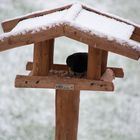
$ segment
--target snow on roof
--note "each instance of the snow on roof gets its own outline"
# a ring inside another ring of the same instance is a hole
[[[69,9],[65,18],[66,21],[70,21],[70,22],[74,20],[76,20],[74,19],[78,16],[82,9],[82,5],[77,3],[77,4],[72,5],[70,9]]]
[[[72,7],[67,10],[56,12],[42,16],[28,19],[26,19],[18,23],[15,28],[11,31],[9,35],[12,33],[13,34],[23,34],[27,32],[32,30],[33,32],[37,30],[37,31],[40,30],[36,28],[38,28],[42,29],[43,28],[56,25],[67,22],[74,24],[72,25],[77,24],[75,25],[85,29],[86,28],[92,31],[96,31],[100,33],[105,35],[114,37],[122,39],[126,39],[128,40],[131,36],[134,30],[134,27],[132,26],[107,17],[82,9],[82,5],[80,4],[74,4]],[[0,38],[2,39],[2,35]]]
[[[134,27],[130,25],[125,24],[125,23],[114,20],[115,19],[108,18],[104,16],[91,12],[88,11],[83,9],[78,16],[75,21],[75,23],[79,24],[82,28],[82,26],[91,30],[95,30],[96,31],[104,34],[107,35],[114,37],[120,38],[123,39],[129,39],[131,36],[134,30]]]
[[[0,39],[1,41],[5,38],[16,35],[27,34],[25,33],[30,32],[34,33],[40,31],[41,29],[45,30],[45,29],[53,26],[62,24],[71,25],[75,27],[81,29],[79,30],[90,32],[90,33],[100,37],[104,37],[109,40],[115,40],[122,43],[124,41],[123,40],[128,42],[129,43],[134,46],[140,46],[140,44],[138,43],[132,43],[132,41],[130,41],[130,38],[135,28],[134,26],[126,24],[126,23],[118,21],[102,15],[96,14],[98,13],[91,12],[85,9],[83,9],[81,4],[77,3],[75,4],[74,4],[68,9],[64,9],[66,10],[59,11],[49,14],[43,16],[26,19],[19,22],[11,32],[5,33],[1,35],[0,34]]]
[[[62,23],[63,23],[63,19],[64,19],[67,12],[67,10],[62,10],[64,11],[53,12],[55,13],[45,15],[43,16],[32,18],[24,20],[18,23],[16,27],[14,28],[13,29],[11,32],[19,32],[31,30],[33,31],[37,29],[38,28],[42,28],[43,30],[43,26],[45,29],[46,25],[48,27],[52,25],[56,25]]]

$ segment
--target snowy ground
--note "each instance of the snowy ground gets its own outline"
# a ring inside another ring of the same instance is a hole
[[[29,139],[38,140],[53,140],[54,134],[54,90],[26,89],[14,89],[14,79],[17,74],[25,74],[25,66],[27,61],[32,60],[32,46],[27,47],[23,47],[0,53],[0,66],[1,64],[0,72],[0,140],[31,140]],[[139,140],[140,138],[140,73],[140,62],[135,61],[116,55],[110,54],[110,65],[123,67],[125,72],[125,79],[117,79],[115,82],[116,88],[114,93],[88,92],[81,92],[81,98],[80,119],[78,139],[83,140]],[[0,0],[0,22],[8,18],[19,16],[26,13],[47,8],[64,4],[72,2],[68,0],[56,0],[53,2],[50,0],[42,0],[35,2],[32,0],[26,0],[22,1],[18,0]],[[140,12],[139,10],[140,0],[127,0],[127,2],[123,0],[114,1],[98,0],[80,0],[78,1],[83,2],[105,11],[110,12],[131,20],[140,24]],[[70,42],[72,40],[65,38],[61,38],[57,40],[57,46],[55,53],[55,63],[64,63],[67,56],[73,52],[82,51],[87,51],[87,48],[82,44],[74,41]],[[62,56],[63,49],[67,48],[67,51]],[[71,48],[66,46],[71,43]]]

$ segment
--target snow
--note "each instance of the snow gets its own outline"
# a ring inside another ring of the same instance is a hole
[[[125,46],[126,45],[131,46],[134,50],[139,51],[140,51],[140,43],[130,39],[122,39],[119,37],[120,38],[116,37],[115,37],[108,35],[104,34],[96,30],[92,29],[92,30],[87,27],[85,27],[82,25],[74,23],[70,22],[72,23],[69,23],[69,25],[74,27],[86,33],[89,33],[94,36],[106,39],[109,41],[113,41],[118,43],[123,46],[124,45]]]
[[[75,22],[80,25],[91,30],[95,30],[106,35],[114,37],[128,40],[131,36],[134,30],[134,27],[130,25],[128,25],[122,22],[120,22],[116,20],[109,18],[106,17],[95,13],[91,12],[88,11],[83,9],[80,13],[78,17],[77,17]]]
[[[46,30],[48,28],[55,27],[53,26],[59,25],[64,23],[64,22],[63,18],[64,19],[67,12],[67,10],[62,10],[64,11],[55,12],[51,14],[48,14],[43,16],[27,19],[19,22],[15,27],[15,28],[12,29],[12,31],[5,33],[1,34],[0,36],[0,40],[1,42],[5,40],[3,39],[10,37],[10,36],[14,36],[23,34],[23,35],[27,33],[27,32],[36,33],[34,32],[39,32],[41,30]]]
[[[22,32],[32,30],[34,33],[37,29],[38,32],[40,29],[46,29],[46,27],[50,27],[49,28],[53,26],[62,24],[66,21],[71,21],[75,19],[78,14],[82,9],[82,8],[81,4],[75,3],[77,4],[73,4],[68,10],[64,10],[62,11],[56,12],[42,16],[28,19],[22,21],[17,24],[15,28],[12,28],[14,29],[10,32],[15,33],[13,32],[17,33],[21,32],[23,34]]]
[[[102,13],[102,14],[108,15],[108,16],[113,17],[113,19],[119,19],[125,22],[125,23],[128,23],[129,25],[132,25],[137,27],[140,28],[140,25],[128,19],[127,19],[127,17],[126,18],[123,18],[117,15],[114,15],[114,14],[107,12],[105,9],[103,10],[99,8],[98,9],[94,7],[94,9],[97,13]],[[79,2],[81,5],[83,5],[86,7],[93,9],[93,6],[81,2]],[[105,11],[106,11],[106,12]]]
[[[5,37],[6,38],[12,36],[23,34],[25,34],[28,32],[29,32],[33,33],[38,32],[41,30],[45,30],[54,26],[62,24],[71,25],[83,31],[88,32],[89,32],[94,35],[101,37],[103,37],[109,40],[114,40],[122,44],[131,42],[130,44],[136,49],[139,50],[140,46],[138,43],[132,43],[130,40],[129,40],[135,28],[134,27],[134,26],[118,21],[114,19],[109,18],[102,15],[97,14],[93,12],[90,12],[82,8],[82,5],[78,3],[75,3],[68,9],[56,12],[42,16],[28,19],[22,21],[17,24],[16,26],[11,32],[0,35],[0,40],[3,41]]]
[[[43,16],[32,18],[24,20],[18,23],[16,27],[14,28],[13,29],[11,32],[21,32],[31,30],[36,30],[38,28],[45,29],[47,27],[51,27],[53,25],[58,25],[62,23],[65,16],[67,12],[67,10],[62,10],[64,11],[57,12],[51,13],[53,14],[48,14]]]
[[[49,6],[47,9],[43,10],[38,10],[34,12],[31,12],[27,14],[21,16],[13,17],[15,18],[5,19],[3,20],[2,23],[7,22],[11,20],[15,20],[21,18],[25,18],[31,15],[35,14],[35,15],[40,13],[44,13],[45,12],[59,7],[57,6],[52,5],[54,6],[50,8]],[[62,6],[67,6],[69,4],[66,4]],[[70,6],[72,3],[69,3]]]
[[[74,4],[73,4],[70,9],[69,9],[65,18],[65,20],[70,22],[74,20],[78,15],[81,11],[82,9],[82,5],[78,3]]]

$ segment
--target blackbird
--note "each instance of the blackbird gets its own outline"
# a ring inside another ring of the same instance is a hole
[[[87,72],[87,65],[88,57],[88,53],[84,53],[80,52],[79,53],[75,53],[67,57],[66,62],[71,71],[75,73],[83,73]]]

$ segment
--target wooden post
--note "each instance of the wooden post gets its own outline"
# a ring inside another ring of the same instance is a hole
[[[50,62],[50,68],[52,68],[54,59],[54,43],[55,43],[54,39],[50,39],[52,40],[49,40],[49,46],[50,46],[49,50],[50,56],[49,54],[50,59],[49,57],[50,61],[49,64]]]
[[[56,90],[56,125],[55,140],[77,140],[78,123],[79,111],[80,92],[80,91]]]
[[[54,40],[45,40],[47,41],[35,43],[34,46],[34,52],[33,65],[33,69],[32,74],[35,76],[44,76],[48,75],[50,69],[52,64],[53,64],[53,51],[54,47],[53,44]]]
[[[108,56],[108,52],[104,50],[102,52],[102,58],[101,71],[101,75],[103,75],[107,68],[107,64]]]
[[[88,55],[88,63],[87,78],[90,79],[99,80],[101,76],[101,65],[102,51],[98,49],[91,46],[89,46]]]

